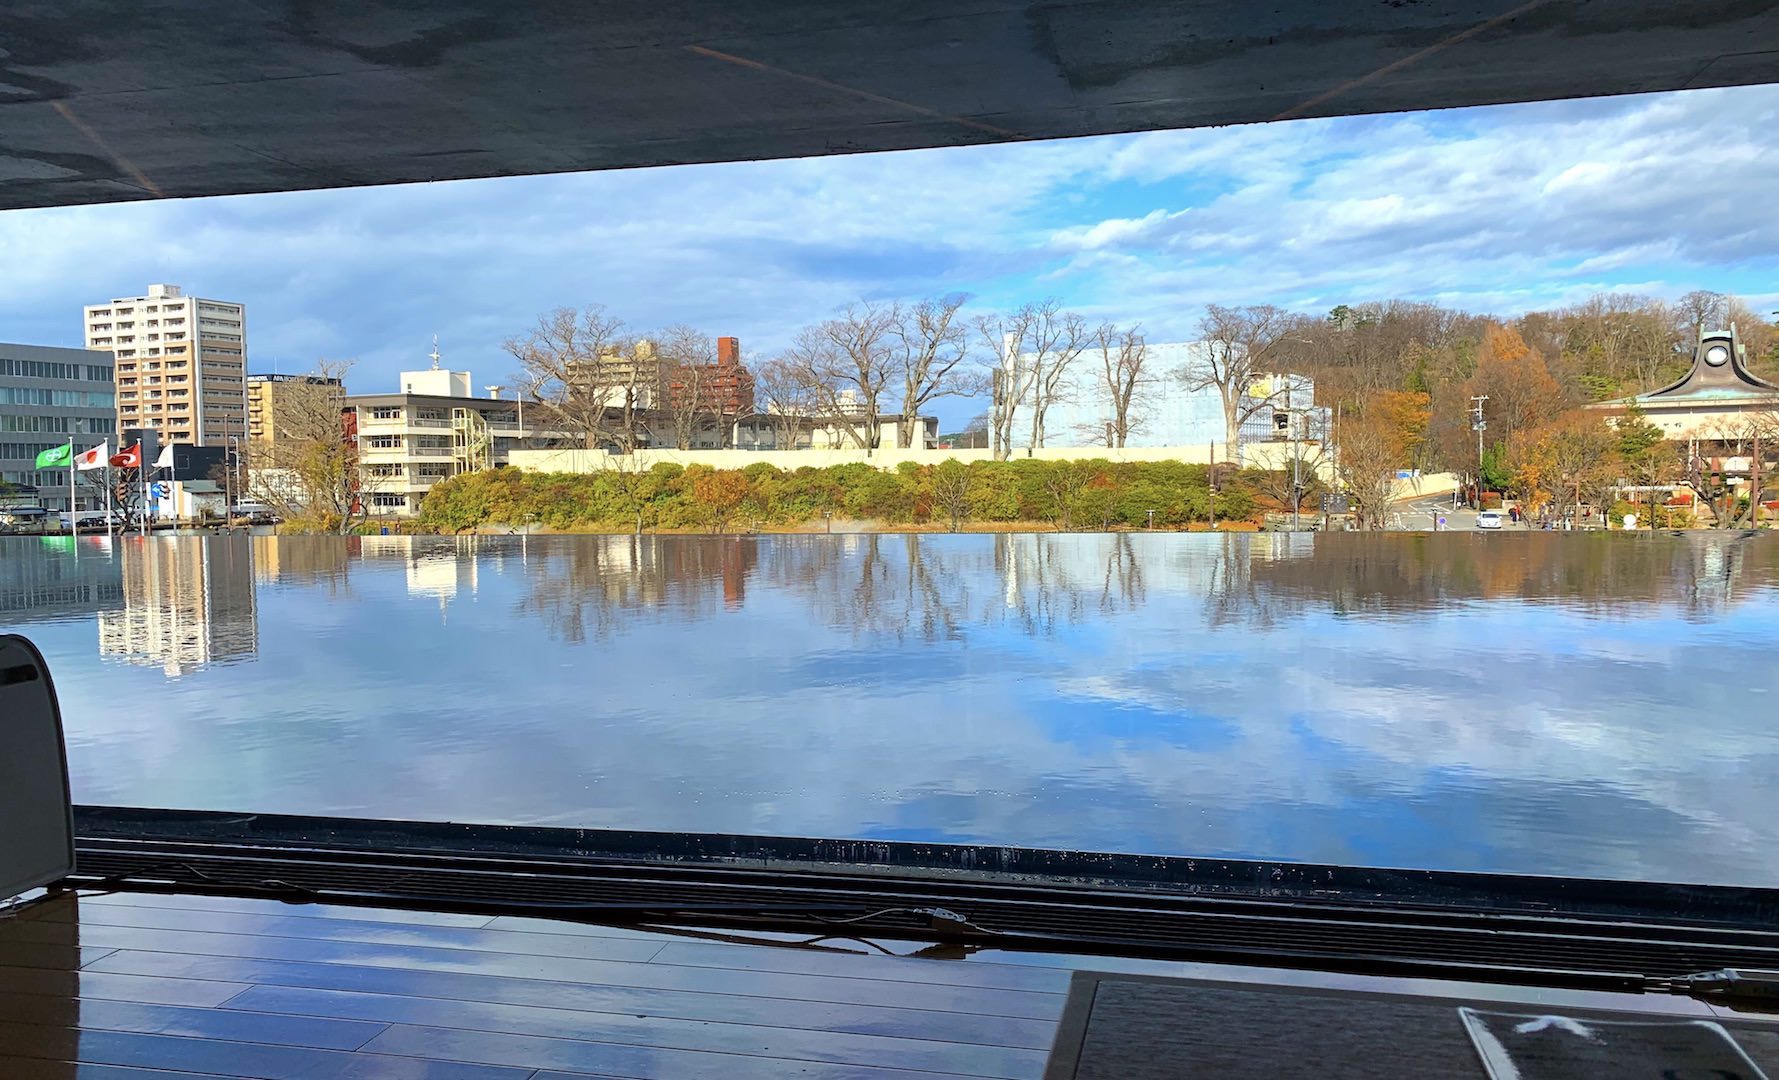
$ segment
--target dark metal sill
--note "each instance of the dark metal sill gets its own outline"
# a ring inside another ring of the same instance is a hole
[[[567,829],[77,806],[77,870],[66,884],[426,909],[529,914],[602,923],[675,924],[818,932],[843,924],[847,935],[944,941],[995,948],[1152,957],[1334,971],[1635,991],[1674,977],[1720,968],[1779,968],[1779,889],[1329,866],[934,844]]]

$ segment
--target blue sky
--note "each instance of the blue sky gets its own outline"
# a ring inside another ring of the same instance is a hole
[[[1316,313],[1338,304],[1401,297],[1505,314],[1563,305],[1602,289],[1672,296],[1700,287],[1743,294],[1763,312],[1779,305],[1779,87],[1756,87],[943,150],[16,212],[0,215],[0,252],[13,270],[0,303],[0,340],[78,346],[80,306],[162,282],[248,305],[251,370],[302,371],[324,358],[356,358],[352,390],[389,391],[399,370],[423,365],[435,332],[448,366],[472,371],[478,384],[503,381],[514,366],[501,344],[551,308],[599,303],[640,331],[680,322],[740,338],[749,361],[769,359],[802,326],[859,297],[886,300],[962,290],[981,311],[1054,295],[1094,318],[1141,323],[1153,341],[1188,339],[1204,303],[1273,303]],[[949,427],[980,407],[952,401],[939,410]]]

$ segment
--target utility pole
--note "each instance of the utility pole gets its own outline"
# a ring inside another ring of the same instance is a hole
[[[1473,429],[1477,434],[1478,458],[1478,468],[1476,488],[1476,508],[1482,510],[1482,496],[1484,441],[1483,433],[1486,429],[1482,403],[1489,399],[1487,395],[1478,395],[1471,398],[1473,414]]]

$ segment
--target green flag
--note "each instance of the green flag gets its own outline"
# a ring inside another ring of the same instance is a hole
[[[69,467],[72,463],[72,453],[70,445],[64,444],[41,452],[37,455],[34,468],[41,469],[55,467]]]

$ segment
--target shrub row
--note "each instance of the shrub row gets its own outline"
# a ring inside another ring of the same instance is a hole
[[[421,507],[419,524],[436,531],[459,532],[485,525],[541,525],[558,529],[715,529],[804,525],[832,517],[893,523],[961,527],[969,523],[1052,522],[1063,528],[1109,529],[1147,526],[1178,527],[1211,519],[1213,498],[1208,467],[1177,462],[1116,463],[1104,460],[974,462],[948,460],[937,465],[902,464],[890,472],[859,463],[788,471],[763,463],[732,471],[661,463],[644,472],[617,468],[589,474],[545,474],[502,468],[455,476],[434,486]],[[1257,511],[1252,474],[1220,469],[1214,510],[1218,519],[1247,519]]]

